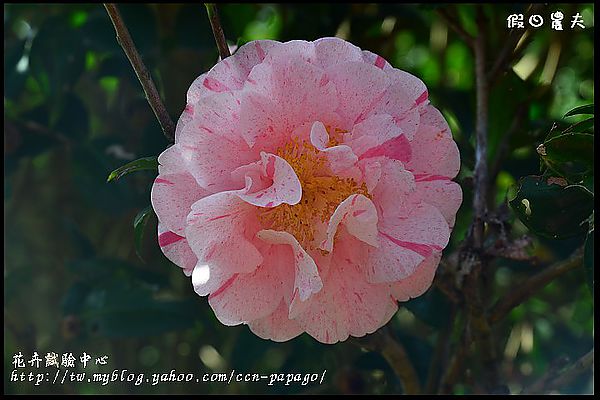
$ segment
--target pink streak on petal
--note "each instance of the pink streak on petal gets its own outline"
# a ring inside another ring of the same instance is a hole
[[[377,56],[376,60],[374,65],[379,68],[382,69],[384,68],[386,62],[385,59],[380,56]]]
[[[206,88],[212,91],[217,92],[222,92],[230,90],[227,86],[222,83],[211,77],[207,77],[204,81],[203,84]]]
[[[397,245],[408,249],[426,258],[432,254],[433,249],[437,250],[441,250],[440,246],[433,245],[429,245],[416,243],[401,241],[394,238],[384,233],[380,234],[385,237],[392,242]]]
[[[155,183],[159,184],[160,183],[170,185],[174,185],[174,183],[168,180],[161,178],[156,178],[155,181]]]
[[[439,175],[416,174],[415,174],[415,180],[421,182],[430,181],[434,181],[445,180],[449,182],[450,178],[445,176]]]
[[[390,158],[404,162],[408,162],[411,158],[412,152],[410,144],[408,140],[404,135],[401,135],[380,145],[370,149],[359,157],[359,160],[380,156],[386,156]]]
[[[177,242],[181,240],[186,239],[185,238],[170,231],[168,231],[163,233],[158,237],[159,245],[160,247],[164,247]]]
[[[209,300],[219,295],[225,291],[228,287],[230,287],[238,276],[237,272],[230,278],[218,289],[209,295],[208,298]]]
[[[419,105],[426,101],[428,98],[428,93],[429,92],[425,91],[416,99],[416,104]]]

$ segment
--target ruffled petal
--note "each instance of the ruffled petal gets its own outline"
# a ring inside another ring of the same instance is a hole
[[[295,237],[287,232],[270,230],[262,230],[256,235],[260,239],[271,244],[291,246],[294,254],[295,272],[294,288],[290,304],[290,309],[289,314],[290,318],[294,318],[297,314],[305,305],[306,300],[314,294],[320,291],[323,286],[316,263],[313,259],[302,247],[298,242]]]
[[[252,272],[262,263],[263,257],[251,240],[259,229],[257,217],[253,213],[253,207],[239,198],[237,191],[216,193],[201,199],[192,205],[192,209],[187,219],[186,237],[199,261],[204,264],[217,264],[225,273],[246,272]]]
[[[337,91],[337,98],[341,104],[337,111],[343,119],[349,122],[349,126],[341,128],[350,128],[355,124],[367,117],[372,110],[373,105],[378,102],[389,84],[389,79],[385,73],[375,66],[359,62],[343,62],[335,65],[328,69],[327,72]],[[331,100],[327,98],[327,103]]]
[[[398,301],[406,301],[419,296],[426,292],[432,284],[441,256],[441,252],[433,252],[432,255],[425,259],[415,270],[413,274],[404,279],[394,283],[391,286],[391,292],[393,297]]]
[[[300,202],[302,195],[302,189],[301,184],[295,172],[286,160],[276,155],[262,152],[260,161],[234,171],[234,176],[243,173],[247,182],[245,190],[237,195],[243,200],[258,207],[275,207],[283,203],[294,205]]]
[[[378,234],[377,225],[378,219],[377,212],[373,203],[370,199],[363,195],[351,195],[341,203],[338,206],[331,217],[327,229],[327,239],[321,244],[320,248],[326,251],[331,252],[334,246],[334,238],[338,230],[339,224],[344,224],[349,233],[358,239],[372,246],[378,247],[378,242],[377,238]]]
[[[454,225],[456,214],[462,203],[463,196],[461,186],[445,177],[421,175],[416,177],[416,190],[422,200],[427,203],[437,208],[445,218],[451,230]]]
[[[254,334],[264,339],[271,340],[278,342],[283,342],[294,338],[303,333],[302,327],[294,320],[289,318],[288,305],[282,300],[276,310],[272,313],[260,319],[248,323],[249,327]]]
[[[198,259],[187,242],[186,238],[166,229],[164,225],[159,222],[158,227],[158,241],[162,252],[169,260],[181,268],[186,276],[190,276]]]
[[[443,125],[436,115],[440,113],[431,106],[426,106],[427,111],[422,117],[425,121],[420,126],[411,144],[413,151],[412,158],[407,164],[407,168],[417,174],[422,174],[437,175],[452,178],[458,174],[460,167],[460,157],[457,145],[452,138],[449,128],[444,121]]]
[[[361,61],[362,53],[358,47],[342,39],[334,37],[326,37],[318,39],[314,43],[316,59],[316,63],[323,68],[328,68],[340,63],[351,61],[356,62]]]
[[[412,275],[422,261],[434,253],[440,251],[447,245],[449,238],[449,227],[441,213],[434,207],[426,203],[422,202],[391,215],[389,214],[379,223],[379,248],[368,248],[368,258],[367,279],[371,282],[391,282],[400,280]]]
[[[296,319],[304,330],[320,342],[330,344],[346,340],[349,335],[360,337],[375,331],[388,322],[397,310],[397,302],[391,297],[389,285],[383,284],[372,284],[365,281],[363,271],[353,263],[342,260],[338,260],[333,266],[328,278],[325,283],[323,290],[311,298],[309,307],[300,315]],[[351,245],[353,242],[342,241]]]
[[[318,121],[312,125],[310,137],[311,143],[324,154],[327,159],[330,169],[334,174],[338,175],[350,168],[354,166],[358,159],[350,147],[346,145],[339,145],[328,147],[327,146],[330,139],[326,129],[322,122]]]

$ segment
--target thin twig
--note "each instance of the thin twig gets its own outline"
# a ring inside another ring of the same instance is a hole
[[[516,59],[520,52],[525,48],[525,44],[520,41],[531,34],[531,26],[526,29],[517,29],[515,28],[510,31],[502,48],[498,54],[497,58],[488,74],[488,81],[491,85],[495,82],[502,72],[504,72],[514,59]],[[541,4],[531,4],[525,12],[525,20],[527,20],[529,16],[540,11],[544,6]],[[517,48],[518,43],[522,44]]]
[[[429,367],[426,383],[424,390],[424,394],[435,394],[438,389],[440,381],[441,366],[445,365],[450,343],[456,310],[456,307],[453,307],[450,315],[448,324],[446,325],[438,332],[438,336],[436,342],[436,346]]]
[[[490,323],[496,323],[502,319],[513,309],[525,301],[557,277],[569,271],[578,267],[582,264],[583,256],[583,248],[578,248],[568,259],[558,262],[526,280],[523,284],[512,290],[504,297],[497,301],[491,310],[489,317]]]
[[[422,393],[418,376],[404,348],[400,342],[393,337],[389,328],[385,326],[374,333],[353,342],[370,350],[380,352],[392,368],[398,377],[402,385],[405,394],[417,394]]]
[[[142,60],[140,55],[120,14],[116,5],[111,3],[103,3],[116,31],[116,37],[117,41],[123,49],[133,68],[137,77],[141,84],[147,100],[160,124],[164,134],[172,142],[174,137],[175,126],[162,101],[150,74]]]
[[[222,26],[220,20],[216,4],[214,3],[205,3],[205,4],[212,29],[213,33],[218,49],[221,59],[225,59],[231,55],[224,34]]]
[[[453,30],[466,42],[469,47],[474,48],[475,38],[464,29],[457,20],[454,15],[451,14],[447,9],[443,8],[439,8],[437,11],[439,15],[443,18],[447,25]]]
[[[547,393],[553,390],[558,390],[563,388],[570,383],[576,378],[590,369],[594,363],[594,350],[593,347],[590,351],[573,363],[561,369],[554,369],[552,368],[532,385],[522,391],[522,394],[540,394]]]

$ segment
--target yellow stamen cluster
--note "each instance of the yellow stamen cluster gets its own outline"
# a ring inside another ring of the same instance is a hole
[[[300,143],[295,137],[291,142],[277,150],[277,155],[286,160],[292,167],[296,173],[302,185],[302,197],[300,202],[295,205],[282,204],[262,212],[259,216],[260,221],[265,229],[270,229],[286,231],[290,233],[306,248],[314,248],[311,244],[315,239],[314,235],[315,221],[327,222],[339,204],[349,196],[353,194],[361,194],[370,197],[365,183],[359,185],[353,178],[342,178],[333,175],[327,165],[327,161],[314,146],[304,141]]]

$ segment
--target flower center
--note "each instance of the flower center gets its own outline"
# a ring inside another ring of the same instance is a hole
[[[370,198],[365,182],[359,185],[353,178],[344,178],[333,175],[327,164],[326,158],[311,144],[305,141],[300,142],[295,138],[284,146],[277,149],[277,155],[286,160],[292,167],[296,173],[302,186],[302,197],[300,202],[295,205],[283,204],[259,213],[259,219],[265,228],[290,232],[304,248],[315,249],[311,244],[315,239],[315,226],[320,222],[326,223],[340,203],[352,194],[362,194]],[[338,140],[331,135],[330,145],[338,144]]]

